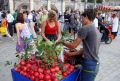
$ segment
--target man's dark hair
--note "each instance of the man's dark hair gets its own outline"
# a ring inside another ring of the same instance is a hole
[[[8,15],[10,12],[11,11],[7,11]]]
[[[102,15],[100,14],[102,13],[98,13],[98,16]]]
[[[2,15],[2,18],[5,18],[6,16],[6,14],[4,12]]]
[[[18,13],[17,16],[16,20],[18,24],[19,23],[24,23],[24,20],[23,13]]]
[[[83,17],[88,17],[89,20],[92,21],[95,19],[96,14],[94,10],[95,9],[86,9],[82,14]]]

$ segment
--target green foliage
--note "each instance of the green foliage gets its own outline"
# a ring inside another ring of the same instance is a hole
[[[97,3],[102,3],[104,1],[102,0],[97,0]]]
[[[60,44],[56,46],[55,41],[48,41],[50,42],[41,41],[40,43],[36,43],[38,44],[36,45],[38,50],[38,56],[37,54],[38,58],[38,59],[42,59],[43,63],[42,61],[43,64],[47,64],[47,68],[50,68],[52,66],[50,65],[56,62],[58,63],[58,57],[60,54],[62,49],[62,45]]]
[[[58,81],[59,80],[60,81],[62,79],[62,75],[59,71],[57,74]]]

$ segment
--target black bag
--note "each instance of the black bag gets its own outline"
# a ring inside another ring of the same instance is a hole
[[[33,14],[33,22],[36,22],[36,16],[37,15]]]

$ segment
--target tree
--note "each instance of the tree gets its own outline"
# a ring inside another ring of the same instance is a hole
[[[104,1],[102,0],[97,0],[97,3],[102,3]]]
[[[88,2],[93,3],[94,3],[94,0],[88,0]]]
[[[96,3],[102,3],[103,0],[96,0]],[[94,0],[88,0],[88,2],[93,3],[94,3]],[[85,0],[80,0],[83,2],[85,2]]]

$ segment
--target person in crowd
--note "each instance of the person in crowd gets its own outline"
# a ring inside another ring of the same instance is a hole
[[[102,20],[103,23],[105,21],[105,17],[106,15],[107,14],[103,13],[101,14]]]
[[[69,20],[71,15],[70,15],[68,10],[66,10],[64,16],[65,23],[64,28],[64,30],[69,29],[69,34],[71,31],[70,28],[71,30]]]
[[[73,9],[71,12],[70,20],[69,18],[70,28],[70,33],[73,34],[74,32],[74,36],[77,31],[79,21],[76,19],[78,19],[76,13],[75,15],[75,11]]]
[[[72,49],[74,49],[83,42],[83,48],[81,52],[83,55],[83,57],[84,55],[82,64],[83,68],[81,74],[81,80],[76,80],[79,81],[95,81],[95,78],[98,72],[99,64],[99,59],[98,54],[100,43],[101,36],[99,32],[96,28],[93,22],[94,18],[95,18],[95,14],[94,10],[90,9],[86,10],[82,15],[82,21],[83,27],[79,30],[78,35],[78,36],[74,41],[69,43],[70,42],[63,42],[63,46],[64,45],[69,48]]]
[[[14,40],[10,35],[8,32],[7,27],[7,25],[6,14],[2,14],[2,15],[1,28],[2,32],[1,30],[2,36],[7,36],[13,39]]]
[[[94,20],[94,24],[97,29],[98,29],[98,18],[97,13]]]
[[[33,17],[33,21],[35,25],[34,24],[34,29],[37,34],[39,30],[37,22],[37,15],[38,15],[36,11],[34,9],[32,12]]]
[[[101,13],[98,13],[98,18],[97,16],[98,20],[98,24],[100,32],[102,32],[103,29],[104,31],[105,27],[104,25],[103,25]]]
[[[115,38],[117,36],[119,25],[119,17],[118,19],[117,14],[113,14],[112,17],[113,18],[112,21],[112,33],[114,36]]]
[[[29,24],[30,23],[30,19],[29,21],[28,16],[29,12],[28,11],[24,11],[23,14],[25,23]]]
[[[1,26],[2,16],[2,10],[0,8],[0,24]]]
[[[32,45],[34,47],[32,47],[30,52],[31,54],[35,54],[35,52],[33,48],[35,48],[35,47],[32,35],[29,30],[28,26],[25,22],[24,18],[23,13],[18,13],[16,20],[16,24],[17,34],[17,40],[16,49],[17,53],[21,59],[21,55],[26,51],[24,50],[28,48],[28,47]],[[26,38],[27,40],[25,43]]]
[[[63,34],[64,30],[64,15],[61,14],[59,19],[61,31]]]
[[[37,35],[34,29],[35,22],[34,24],[33,19],[33,17],[32,10],[30,14],[29,12],[28,19],[30,20],[29,27],[31,34],[32,32],[33,38],[37,38]]]
[[[14,33],[16,33],[16,28],[15,27],[17,14],[18,12],[18,10],[14,10],[16,11],[13,13],[14,20],[13,23],[14,29]]]
[[[102,17],[100,13],[98,13],[98,18],[97,16],[98,20],[98,27],[100,28],[98,28],[100,32],[101,33],[102,33],[101,43],[102,42],[107,41],[108,40],[109,30],[105,28],[105,24],[103,24]]]
[[[81,18],[81,14],[79,10],[79,9],[75,11],[75,17],[78,23],[77,30],[78,30],[82,27]]]
[[[40,28],[41,24],[40,23],[40,18],[42,13],[43,12],[39,9],[36,14],[37,14],[36,19],[38,28]]]
[[[32,11],[33,18],[33,22],[36,23],[36,17],[37,15],[35,10]]]
[[[60,25],[58,21],[56,12],[52,10],[50,11],[49,11],[48,15],[48,19],[47,20],[43,22],[41,32],[42,30],[42,36],[44,40],[48,42],[51,41],[55,41],[57,43],[60,41],[61,35]]]
[[[48,17],[48,11],[44,9],[43,12],[40,17],[40,22],[38,23],[42,24],[45,20],[46,21]]]
[[[8,26],[8,30],[11,36],[12,38],[13,36],[13,25],[12,27],[14,19],[14,18],[10,12],[9,10],[7,13],[7,18]]]
[[[108,15],[107,19],[108,23],[112,23],[112,18],[111,14],[108,14]]]

